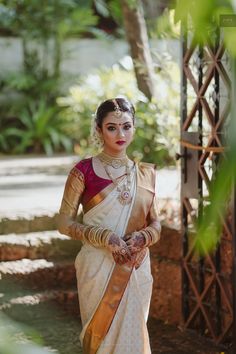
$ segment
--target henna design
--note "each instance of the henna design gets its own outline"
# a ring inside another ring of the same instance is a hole
[[[143,249],[146,245],[146,240],[144,236],[141,232],[134,232],[130,235],[126,235],[124,238],[125,241],[132,255],[138,252]]]
[[[118,235],[112,234],[109,239],[108,244],[112,246],[115,245],[120,246],[120,241],[118,237],[116,236]]]
[[[131,254],[129,249],[123,239],[122,239],[114,233],[109,237],[108,246],[108,248],[112,253],[114,259],[116,263],[121,264],[123,264],[127,262],[131,259]]]
[[[80,240],[84,237],[83,236],[84,225],[76,223],[76,222],[72,223],[68,228],[69,232],[69,236],[73,239],[76,239]]]

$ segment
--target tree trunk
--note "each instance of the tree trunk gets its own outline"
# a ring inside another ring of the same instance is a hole
[[[136,6],[131,8],[127,0],[121,0],[121,4],[124,21],[124,25],[127,38],[130,46],[131,54],[133,60],[138,87],[145,95],[149,100],[155,95],[154,72],[153,64],[151,56],[145,20],[143,14],[143,10],[141,2],[138,0]]]

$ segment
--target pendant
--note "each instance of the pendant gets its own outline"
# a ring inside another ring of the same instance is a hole
[[[131,203],[132,199],[132,197],[130,191],[124,186],[122,191],[120,193],[118,197],[119,202],[123,205],[126,205]]]
[[[115,159],[111,161],[111,163],[112,167],[116,169],[121,167],[122,165],[122,160],[117,159],[116,161]]]

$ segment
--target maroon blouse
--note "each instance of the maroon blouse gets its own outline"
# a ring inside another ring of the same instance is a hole
[[[83,160],[82,160],[75,166],[84,176],[84,178],[85,188],[81,198],[82,205],[85,205],[89,200],[106,187],[113,182],[111,180],[100,177],[95,174],[92,164],[92,158],[88,158]]]

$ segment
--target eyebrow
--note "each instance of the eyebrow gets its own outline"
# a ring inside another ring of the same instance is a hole
[[[119,123],[117,123],[109,122],[104,125],[116,125],[114,126],[119,125],[131,124],[131,122],[129,121],[126,122],[121,124]]]

